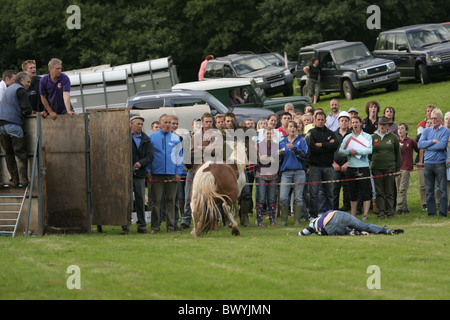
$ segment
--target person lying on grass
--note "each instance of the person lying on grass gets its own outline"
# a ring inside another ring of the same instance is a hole
[[[391,235],[404,233],[404,230],[400,229],[388,229],[387,226],[382,227],[372,224],[367,224],[350,214],[346,212],[335,210],[329,210],[323,214],[320,218],[316,218],[311,221],[308,227],[298,233],[299,236],[306,236],[316,232],[319,235],[344,235],[348,234],[353,235],[369,235],[369,233],[380,234],[387,234]]]

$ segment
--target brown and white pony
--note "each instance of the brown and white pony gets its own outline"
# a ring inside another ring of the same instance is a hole
[[[240,235],[237,223],[231,212],[232,206],[237,204],[239,197],[239,192],[236,174],[232,167],[226,164],[220,163],[214,163],[209,161],[203,164],[195,173],[192,188],[191,206],[193,223],[193,228],[191,234],[195,236],[203,236],[213,229],[221,216],[219,205],[221,206],[230,223],[233,235]]]
[[[221,216],[218,205],[220,204],[232,230],[232,234],[236,236],[240,234],[237,222],[236,221],[239,210],[239,198],[242,190],[246,184],[245,169],[247,163],[248,163],[245,146],[242,142],[231,142],[233,163],[232,164],[220,163],[209,161],[201,165],[195,172],[191,190],[191,207],[193,223],[193,229],[190,233],[195,236],[200,236],[204,235],[213,229]]]

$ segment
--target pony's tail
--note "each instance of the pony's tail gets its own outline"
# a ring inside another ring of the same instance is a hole
[[[198,184],[196,189],[197,195],[194,202],[194,210],[192,213],[196,224],[195,229],[195,236],[202,236],[213,230],[221,215],[218,205],[226,201],[229,197],[225,195],[220,195],[217,190],[215,179],[211,172],[203,172],[195,178],[197,184]]]

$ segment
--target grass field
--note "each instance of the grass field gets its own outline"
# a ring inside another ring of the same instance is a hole
[[[288,227],[256,227],[252,216],[252,226],[241,230],[241,237],[232,237],[229,228],[216,231],[203,238],[193,238],[188,231],[166,234],[164,223],[160,234],[136,234],[136,225],[128,236],[120,236],[120,227],[104,227],[104,233],[93,233],[89,235],[67,235],[0,237],[0,299],[94,299],[239,300],[356,299],[398,300],[403,299],[450,299],[450,276],[448,272],[450,261],[449,239],[450,221],[446,218],[430,218],[420,208],[417,174],[412,172],[408,198],[411,212],[391,219],[378,220],[374,214],[370,214],[370,223],[404,229],[405,233],[397,236],[373,235],[366,237],[322,237],[315,235],[300,238],[296,235],[300,228],[295,228],[291,218]],[[427,86],[410,82],[401,82],[399,92],[387,93],[382,89],[371,91],[352,101],[340,100],[342,111],[355,106],[361,113],[367,101],[377,99],[382,107],[391,105],[397,110],[396,122],[407,122],[411,129],[410,136],[415,137],[417,123],[424,118],[424,109],[427,103],[435,103],[444,113],[450,110],[450,81],[440,81]],[[71,280],[72,273],[67,270],[72,264],[79,267],[81,289],[68,289],[66,280]],[[380,289],[369,289],[367,285],[372,275],[368,270],[368,266],[378,266]],[[319,105],[328,111],[329,100],[339,95],[323,96]]]

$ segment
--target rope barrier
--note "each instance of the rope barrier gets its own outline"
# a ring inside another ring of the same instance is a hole
[[[374,178],[373,179],[389,176],[395,176],[399,175],[403,172],[411,172],[424,170],[424,168],[415,169],[406,171],[401,171],[392,173],[373,176],[362,177],[345,179],[335,180],[316,181],[297,183],[255,183],[257,182],[250,183],[246,183],[246,185],[307,185],[311,185],[331,183],[344,182],[362,180]],[[147,180],[147,182],[154,183],[163,183],[176,182],[172,180]],[[181,179],[179,182],[194,182],[191,180]]]

